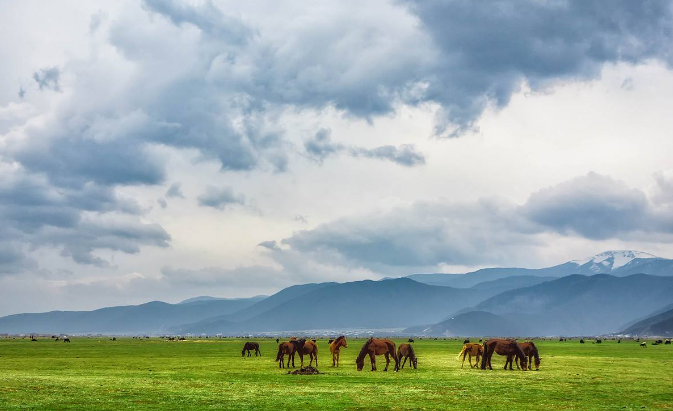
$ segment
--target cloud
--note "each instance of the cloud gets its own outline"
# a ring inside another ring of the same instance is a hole
[[[35,248],[43,246],[57,247],[61,250],[61,254],[83,264],[92,264],[100,266],[108,266],[107,262],[91,254],[96,250],[105,249],[121,251],[127,253],[138,253],[140,245],[168,246],[171,237],[158,225],[141,223],[139,217],[141,209],[135,201],[121,197],[111,188],[89,184],[75,188],[55,188],[49,185],[46,179],[19,171],[12,173],[6,173],[0,181],[0,247],[8,247],[8,241],[26,243]],[[32,263],[24,266],[26,270],[35,268]]]
[[[50,68],[45,68],[35,72],[33,75],[33,78],[36,82],[40,90],[46,89],[48,90],[52,90],[56,92],[61,92],[60,83],[59,85],[60,77],[60,70],[56,67],[52,67]]]
[[[280,249],[277,242],[272,240],[270,241],[264,241],[258,244],[259,247],[261,247],[265,248],[269,250],[275,251],[279,251]]]
[[[318,131],[313,138],[306,140],[304,144],[306,152],[317,162],[322,163],[327,157],[344,152],[354,157],[361,157],[386,160],[390,161],[399,165],[410,167],[425,164],[425,159],[424,155],[416,151],[415,146],[411,144],[407,144],[397,147],[390,145],[372,148],[367,148],[356,146],[346,146],[342,144],[333,143],[331,137],[331,130],[322,128]]]
[[[594,173],[589,174],[533,193],[522,208],[522,212],[528,219],[545,227],[563,234],[574,233],[590,239],[604,239],[639,230],[649,231],[658,230],[653,224],[653,207],[643,191],[637,189],[629,188],[625,183]]]
[[[183,193],[181,189],[181,183],[177,182],[174,182],[165,193],[166,197],[173,198],[185,198]]]
[[[431,37],[439,55],[434,66],[424,73],[429,82],[424,99],[438,102],[443,107],[436,131],[455,136],[475,128],[475,122],[488,105],[499,107],[507,105],[512,95],[525,82],[534,90],[542,90],[560,81],[593,79],[599,77],[603,64],[620,62],[638,63],[653,58],[671,64],[671,46],[673,22],[671,2],[653,0],[640,2],[596,0],[584,1],[492,0],[478,3],[455,1],[431,2],[412,0],[405,3],[420,20],[420,25]]]
[[[161,206],[162,209],[166,209],[168,205],[166,201],[163,197],[161,197],[157,199],[157,203]]]
[[[9,243],[0,242],[0,276],[19,273],[29,270],[33,270],[37,268],[37,262],[27,257],[21,250]]]
[[[351,148],[351,154],[356,157],[363,157],[388,160],[400,165],[410,167],[425,164],[425,158],[423,154],[417,152],[414,145],[407,144],[397,147],[391,145],[378,147],[371,149],[356,147]]]
[[[232,205],[237,204],[241,205],[245,204],[245,197],[240,194],[235,194],[232,188],[227,186],[218,187],[216,186],[206,186],[206,192],[201,195],[197,198],[199,206],[211,207],[222,210],[228,205]]]
[[[522,206],[500,199],[484,199],[469,203],[445,201],[419,202],[385,212],[344,218],[320,225],[314,229],[295,232],[292,236],[281,240],[294,252],[349,267],[364,267],[377,272],[432,269],[442,265],[506,265],[521,261],[530,261],[531,255],[550,241],[550,235],[595,240],[615,239],[624,241],[637,240],[673,242],[673,207],[659,207],[648,198],[643,191],[629,187],[624,183],[596,173],[591,173],[533,193]]]

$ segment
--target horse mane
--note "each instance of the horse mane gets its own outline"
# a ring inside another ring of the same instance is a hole
[[[519,345],[515,340],[513,340],[516,353],[517,357],[519,357],[520,361],[522,359],[526,359],[527,361],[527,358],[521,347]]]
[[[334,344],[336,346],[340,341],[345,340],[345,336],[343,335],[342,335],[338,337],[331,343]]]
[[[540,359],[539,354],[537,348],[533,342],[531,340],[529,343],[533,350],[533,355],[538,362],[539,362]]]
[[[367,354],[367,349],[369,345],[373,340],[373,338],[369,338],[364,344],[359,354],[358,355],[357,359],[360,360],[364,359],[364,358]]]
[[[413,346],[409,344],[409,355],[412,360],[414,360],[416,358]]]

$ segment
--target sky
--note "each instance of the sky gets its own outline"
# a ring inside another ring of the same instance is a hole
[[[0,0],[0,254],[0,315],[53,310],[81,310],[159,300],[173,303],[197,295],[232,297],[268,295],[295,283],[373,279],[417,273],[459,273],[492,266],[546,267],[613,249],[634,249],[673,259],[673,115],[673,5],[670,1],[526,0],[450,1],[214,1],[156,0],[72,1]]]

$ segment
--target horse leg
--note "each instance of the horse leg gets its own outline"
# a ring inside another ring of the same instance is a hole
[[[337,351],[336,354],[336,366],[339,367],[339,363],[340,351]]]
[[[376,371],[376,365],[375,354],[374,354],[370,352],[369,354],[371,363],[372,365],[372,371]]]
[[[406,364],[407,358],[409,358],[405,356],[404,359],[404,360],[400,368],[403,369],[405,364]]]
[[[468,360],[470,367],[471,369],[472,367],[471,359],[472,357],[471,353],[467,353],[468,355]]]
[[[478,365],[480,360],[481,355],[479,354],[477,354],[476,356],[475,367],[474,365],[475,369]]]
[[[333,362],[333,367],[337,366],[336,365],[336,352],[332,352]]]

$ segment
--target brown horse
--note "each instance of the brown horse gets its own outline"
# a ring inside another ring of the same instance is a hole
[[[312,341],[303,339],[295,341],[291,341],[295,346],[295,351],[299,354],[301,362],[300,368],[303,368],[304,364],[303,359],[304,355],[309,355],[310,359],[309,366],[311,366],[314,359],[316,363],[316,368],[318,365],[318,349],[317,344]]]
[[[287,367],[288,369],[290,365],[290,360],[292,360],[292,367],[295,367],[294,361],[296,348],[296,345],[291,342],[284,342],[279,344],[278,352],[276,359],[279,363],[279,368],[285,368],[284,360],[284,356],[288,354]]]
[[[468,361],[471,368],[479,366],[479,361],[484,352],[484,348],[482,344],[472,343],[465,343],[460,353],[458,354],[457,358],[459,361],[462,355],[462,361],[461,368],[463,368],[466,356],[469,356]],[[473,355],[476,357],[474,367],[472,364],[471,360]]]
[[[532,370],[533,361],[534,361],[536,370],[539,370],[541,360],[537,348],[533,342],[524,342],[518,344],[521,348],[525,355],[528,359],[528,370]],[[518,357],[514,358],[518,370],[519,368],[519,364]],[[511,359],[508,359],[510,362],[511,364]]]
[[[244,345],[242,352],[242,356],[245,357],[246,350],[247,352],[247,356],[250,357],[251,355],[251,351],[254,350],[255,352],[255,356],[261,356],[261,352],[259,348],[259,344],[256,342],[246,342]]]
[[[329,348],[333,358],[333,368],[334,366],[338,367],[339,361],[340,351],[341,347],[348,348],[346,339],[343,335],[330,342]]]
[[[509,369],[512,370],[512,357],[516,356],[519,360],[524,370],[527,370],[527,358],[516,341],[512,339],[490,339],[484,342],[484,352],[481,364],[481,369],[486,369],[487,365],[492,371],[491,358],[494,352],[500,355],[506,356],[508,357],[504,367],[506,370],[509,363]]]
[[[413,348],[410,344],[404,343],[398,347],[397,354],[398,363],[403,357],[404,359],[399,369],[403,369],[403,368],[408,358],[411,365],[415,369],[417,369],[417,359]]]
[[[399,361],[396,354],[395,347],[396,349],[395,343],[387,339],[377,339],[371,338],[366,341],[356,359],[357,369],[360,372],[364,366],[364,359],[366,355],[369,355],[372,366],[372,371],[376,371],[375,355],[384,355],[386,359],[386,366],[383,371],[387,371],[391,356],[395,362],[395,371],[399,371]]]

